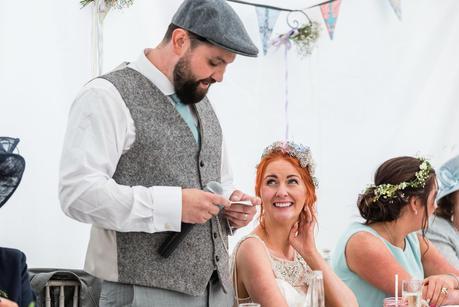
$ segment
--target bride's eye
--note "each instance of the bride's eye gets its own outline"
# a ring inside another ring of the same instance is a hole
[[[269,179],[266,181],[266,185],[275,185],[277,183],[275,179]]]
[[[299,183],[298,179],[295,179],[293,178],[288,180],[288,184],[298,184]]]

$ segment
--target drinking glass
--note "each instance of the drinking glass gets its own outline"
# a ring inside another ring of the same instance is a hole
[[[307,306],[316,307],[325,307],[324,286],[323,279],[323,275],[322,271],[313,271],[313,277],[310,282],[306,298],[308,302]]]
[[[385,298],[383,302],[383,307],[406,307],[408,306],[407,301],[403,298],[398,298],[397,303],[396,302],[395,297],[387,297],[389,298]]]
[[[422,300],[422,295],[423,281],[421,280],[411,279],[413,280],[403,280],[402,283],[402,297],[407,300],[408,305],[406,306],[411,307],[421,307],[425,306],[429,307],[428,303],[424,300]]]
[[[242,303],[237,306],[241,307],[260,307],[261,305],[257,303]]]

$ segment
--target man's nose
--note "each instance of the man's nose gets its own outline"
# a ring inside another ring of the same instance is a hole
[[[224,75],[225,71],[225,68],[223,67],[218,69],[212,74],[211,78],[212,77],[216,82],[222,82],[223,80]]]

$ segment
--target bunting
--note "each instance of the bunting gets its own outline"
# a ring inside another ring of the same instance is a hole
[[[321,12],[329,34],[331,40],[332,38],[333,41],[334,33],[341,3],[341,0],[336,0],[323,4],[320,6]]]
[[[390,3],[396,15],[401,22],[402,19],[401,2],[401,0],[389,0]]]
[[[271,36],[273,29],[275,25],[280,12],[280,10],[272,9],[261,7],[256,7],[256,11],[258,19],[259,31],[262,43],[263,54],[266,55],[268,51],[270,44]]]

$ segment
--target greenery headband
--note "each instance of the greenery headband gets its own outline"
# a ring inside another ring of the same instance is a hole
[[[277,141],[265,148],[261,157],[262,159],[266,156],[274,152],[281,152],[287,154],[292,157],[298,160],[302,168],[308,171],[312,178],[315,187],[318,188],[318,180],[314,176],[315,168],[310,149],[309,147],[290,141]]]
[[[430,172],[432,171],[432,167],[430,163],[424,158],[418,158],[421,162],[419,169],[415,174],[415,178],[413,180],[406,182],[405,181],[398,184],[389,184],[371,185],[367,188],[365,192],[372,190],[374,194],[373,203],[379,200],[381,197],[385,199],[389,199],[394,197],[397,191],[400,191],[409,188],[417,189],[424,188],[429,177]]]

